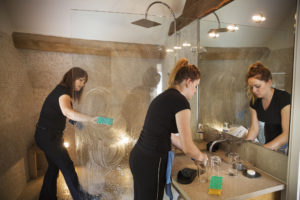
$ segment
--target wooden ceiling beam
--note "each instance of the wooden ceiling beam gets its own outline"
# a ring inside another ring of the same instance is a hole
[[[186,0],[186,1],[182,14],[175,20],[176,22],[176,31],[178,31],[192,22],[197,19],[200,19],[205,16],[215,11],[229,3],[233,1],[234,0]],[[173,34],[174,32],[174,20],[170,25],[170,26],[168,34],[169,36]]]
[[[106,56],[134,57],[145,58],[164,58],[165,54],[164,46],[159,45],[143,44],[131,43],[113,42],[107,41],[89,40],[70,38],[43,35],[26,33],[14,32],[12,35],[13,41],[16,48],[37,50],[54,52],[73,53]]]

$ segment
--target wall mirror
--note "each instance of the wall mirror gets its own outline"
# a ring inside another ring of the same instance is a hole
[[[291,94],[292,88],[292,79],[294,48],[295,21],[296,7],[297,1],[293,0],[289,1],[279,0],[274,1],[268,0],[255,1],[251,0],[235,0],[217,11],[208,15],[200,20],[200,50],[198,53],[198,64],[202,74],[199,92],[199,121],[203,124],[221,130],[225,122],[229,122],[229,126],[242,126],[246,128],[250,128],[250,115],[249,106],[250,100],[247,95],[248,85],[246,81],[246,75],[249,65],[259,61],[263,62],[272,72],[273,80],[273,87],[282,90],[284,90]],[[265,21],[259,22],[254,22],[252,18],[256,13],[265,17]],[[239,29],[233,32],[221,30],[229,25],[236,25]],[[209,37],[209,31],[215,29],[220,30],[216,38]]]

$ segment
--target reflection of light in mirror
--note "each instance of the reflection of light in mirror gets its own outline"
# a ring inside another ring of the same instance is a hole
[[[166,49],[167,54],[168,53],[173,52],[175,51],[172,49]]]
[[[258,13],[260,14],[256,14],[252,16],[252,20],[256,23],[260,23],[266,20],[266,18],[262,15],[264,14]]]
[[[174,46],[173,48],[176,50],[180,50],[182,48],[179,46]]]
[[[66,147],[64,148],[68,148],[70,146],[69,142],[65,142],[62,144]]]

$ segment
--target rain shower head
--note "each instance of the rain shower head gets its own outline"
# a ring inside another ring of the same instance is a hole
[[[174,19],[174,23],[175,25],[174,30],[176,34],[176,21],[174,12],[169,5],[161,1],[155,1],[151,3],[147,8],[145,12],[145,18],[143,19],[138,20],[130,23],[147,28],[155,27],[156,26],[161,25],[160,23],[153,21],[147,19],[148,15],[148,12],[151,6],[153,6],[155,4],[162,4],[168,8],[172,15]]]
[[[215,12],[212,12],[215,16],[217,20],[218,24],[218,28],[214,29],[210,29],[208,32],[209,37],[214,38],[215,38],[219,37],[219,33],[226,32],[235,32],[235,31],[239,30],[238,26],[234,25],[236,24],[232,24],[228,26],[226,27],[228,28],[221,28],[221,24],[218,16]]]
[[[142,19],[138,20],[130,23],[147,28],[155,27],[156,26],[161,25],[160,23],[146,19]]]

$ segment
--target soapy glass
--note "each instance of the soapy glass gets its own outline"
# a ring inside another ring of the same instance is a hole
[[[229,167],[228,168],[228,175],[231,176],[237,176],[238,174],[238,169],[233,167],[235,164],[239,162],[239,157],[238,153],[232,153],[232,152],[228,154]]]
[[[208,165],[206,163],[202,162],[199,163],[195,165],[197,165],[197,176],[198,180],[200,183],[204,183],[208,182]]]

